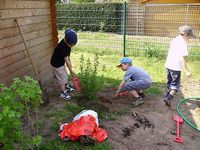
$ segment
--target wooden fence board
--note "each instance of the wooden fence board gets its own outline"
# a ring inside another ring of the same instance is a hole
[[[47,29],[49,28],[45,29],[39,30],[33,32],[27,33],[24,34],[24,37],[26,41],[37,39],[43,36],[44,36],[48,35],[47,36],[51,35],[52,32],[51,29]]]
[[[25,59],[25,62],[24,60],[21,62],[22,64],[22,67],[19,68],[13,72],[7,75],[0,76],[0,83],[7,83],[7,81],[9,81],[13,79],[14,77],[26,75],[27,73],[32,71],[33,70],[31,65],[28,60],[29,59]],[[46,75],[41,73],[47,68],[51,69],[50,65],[48,65],[49,64],[49,60],[48,63],[48,64],[46,63],[49,58],[51,57],[51,53],[47,55],[46,56],[41,58],[42,59],[38,59],[38,61],[35,61],[36,67],[38,69],[39,75],[40,78],[44,78],[44,75]],[[35,75],[33,72],[32,77],[35,77]],[[1,82],[1,80],[6,80],[3,82]],[[23,64],[23,63],[27,62],[27,64]],[[42,69],[41,67],[42,65]],[[48,67],[46,66],[50,66]],[[43,65],[44,64],[46,65]]]
[[[8,65],[13,64],[15,62],[25,58],[26,57],[26,53],[23,51],[12,55],[11,55],[8,57],[1,59],[0,60],[0,69],[7,66]]]
[[[2,59],[1,60],[2,63],[7,63],[7,64],[2,65],[4,64],[2,64],[1,71],[3,75],[3,72],[8,72],[4,70],[11,70],[9,71],[14,70],[11,68],[15,68],[16,69],[18,65],[22,62],[18,62],[16,61],[12,63],[13,62],[9,62],[9,60],[11,61],[10,57],[12,58],[14,54],[15,54],[18,52],[18,53],[22,54],[20,53],[23,51],[26,57],[27,52],[26,54],[25,46],[23,50],[20,51],[19,52],[17,48],[16,51],[18,51],[15,53],[12,51],[10,53],[8,50],[9,54],[13,54],[12,55],[8,55],[8,56],[6,59],[5,57]],[[53,43],[50,41],[47,42],[40,45],[38,45],[29,49],[32,56],[33,55],[41,55],[41,52],[44,51],[48,50],[51,54],[53,50],[53,48],[51,46]],[[23,42],[21,46],[24,46]],[[2,60],[5,59],[4,61]]]
[[[19,33],[19,32],[18,28],[14,27],[12,27],[10,28],[0,29],[0,40],[4,38],[8,38],[13,36],[17,36]]]
[[[18,36],[8,37],[10,38],[5,38],[0,40],[0,49],[8,47],[22,42],[22,39],[20,35],[16,35]]]
[[[16,53],[26,50],[24,44],[25,43],[20,43],[9,47],[0,49],[0,59],[5,58],[3,57],[7,57]],[[29,49],[29,50],[31,54],[31,55],[39,52],[40,51],[45,49],[46,48],[51,47],[53,52],[53,45],[52,40],[48,40],[50,41],[47,41],[43,43],[37,45],[30,48]]]
[[[23,26],[24,25],[28,25],[32,24],[45,22],[50,21],[50,16],[49,14],[47,15],[32,16],[28,17],[18,18],[19,24]],[[17,26],[15,22],[14,21],[15,18],[9,19],[11,18],[7,19],[1,19],[0,17],[0,29],[5,28],[7,28]]]
[[[31,32],[43,29],[45,29],[49,28],[50,29],[51,28],[51,24],[49,20],[45,21],[47,22],[41,22],[28,25],[25,25],[21,26],[23,33]]]
[[[3,79],[5,75],[6,76],[10,74],[12,74],[16,72],[20,69],[26,67],[28,65],[30,65],[30,61],[28,57],[25,58],[14,63],[5,67],[2,69],[0,69],[0,80],[2,77]],[[49,66],[50,66],[50,63],[51,53],[47,54],[44,55],[46,56],[44,56],[39,59],[35,60],[35,58],[33,58],[35,64],[38,72],[40,73],[43,70]],[[33,67],[31,66],[30,66],[31,68]]]
[[[50,6],[48,1],[32,1],[34,0],[30,1],[26,1],[20,0],[15,1],[11,0],[6,0],[4,4],[4,8],[7,9],[19,8],[17,9],[22,8],[27,8],[25,9],[30,8],[49,8]]]
[[[8,10],[4,9],[2,10],[0,10],[0,18],[2,19],[11,18],[26,17],[31,16],[42,15],[46,15],[50,14],[50,9],[6,9]]]
[[[0,0],[0,9],[3,9],[5,6],[5,0]]]
[[[51,56],[55,45],[57,44],[56,41],[57,38],[55,36],[57,31],[56,26],[56,19],[55,0],[0,0],[0,83],[4,83],[7,84],[11,83],[14,77],[20,77],[26,75],[31,75],[34,79],[35,76],[29,59],[27,55],[23,41],[16,23],[14,20],[18,19],[20,25],[29,49],[33,60],[39,73],[39,77],[44,81],[52,77],[53,75],[51,68],[50,61]]]
[[[23,33],[38,34],[40,37],[42,34],[42,33],[48,30],[49,30],[48,34],[49,33],[51,32],[50,23],[51,22],[47,22],[45,23],[41,23],[27,26],[21,26],[22,30]],[[0,29],[0,40],[4,38],[6,38],[16,36],[20,34],[19,31],[18,27],[16,26],[17,27],[12,27],[8,28]],[[32,38],[34,38],[37,36],[32,36]],[[47,35],[47,32],[46,33]]]
[[[0,59],[1,59],[10,55],[14,54],[18,52],[20,52],[24,50],[25,50],[25,48],[24,43],[21,43],[8,47],[0,49]]]
[[[27,45],[29,48],[37,45],[43,43],[47,41],[52,40],[52,38],[53,38],[51,34],[50,34],[43,36],[36,39],[31,40],[27,42]]]

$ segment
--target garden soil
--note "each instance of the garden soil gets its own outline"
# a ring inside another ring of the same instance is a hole
[[[116,90],[117,89],[112,88],[102,91],[98,94],[101,101],[108,107],[110,112],[119,112],[125,108],[130,111],[124,115],[121,115],[120,117],[113,121],[108,120],[103,122],[103,127],[107,130],[108,134],[108,140],[114,150],[195,150],[199,149],[200,145],[200,133],[192,128],[184,122],[181,126],[180,130],[181,132],[181,136],[185,142],[181,143],[177,143],[173,141],[176,133],[176,125],[172,118],[173,115],[177,114],[175,109],[176,105],[179,101],[182,96],[188,97],[189,96],[198,96],[200,89],[200,83],[190,81],[186,83],[182,83],[182,88],[181,92],[174,97],[171,108],[166,107],[163,101],[164,91],[161,91],[160,96],[154,96],[146,95],[144,104],[135,108],[131,108],[131,101],[134,99],[129,95],[125,95],[117,98],[113,96]],[[199,104],[193,103],[191,102],[189,106],[193,105],[193,107],[187,107],[186,105],[180,110],[186,114],[187,118],[198,125],[200,124]]]
[[[194,96],[198,96],[200,89],[200,82],[187,81],[182,83],[181,91],[173,99],[171,108],[166,107],[163,101],[163,97],[165,93],[165,89],[160,89],[161,93],[157,96],[148,94],[147,93],[145,99],[145,103],[133,109],[131,106],[132,101],[134,100],[131,95],[126,95],[118,97],[114,96],[116,88],[107,88],[104,90],[100,91],[97,95],[100,100],[98,104],[99,110],[117,115],[116,119],[103,119],[101,122],[102,127],[108,132],[108,140],[112,150],[198,150],[200,146],[200,133],[188,125],[184,122],[181,126],[180,130],[181,132],[181,136],[185,142],[181,143],[175,143],[173,139],[176,133],[176,125],[172,118],[173,115],[177,114],[175,109],[176,105],[179,101],[182,96],[187,97]],[[48,89],[51,94],[49,104],[41,108],[40,113],[43,123],[45,123],[45,127],[40,132],[44,139],[53,140],[56,138],[58,138],[56,132],[59,125],[55,123],[56,118],[49,117],[49,116],[45,114],[50,114],[54,110],[63,110],[65,102],[56,97],[57,95],[59,87],[56,87],[55,84],[48,84]],[[200,103],[195,103],[191,105],[192,107],[183,106],[181,109],[191,121],[195,122],[197,125],[200,124]],[[95,111],[96,104],[92,103],[85,103],[88,109],[94,109]],[[85,100],[78,99],[75,97],[71,102],[83,104]],[[75,116],[67,116],[66,121],[71,119]],[[52,128],[56,131],[51,132]]]

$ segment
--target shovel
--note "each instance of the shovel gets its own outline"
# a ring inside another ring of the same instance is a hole
[[[79,81],[78,77],[74,76],[72,80],[74,86],[77,91],[80,92],[81,91],[80,80]]]
[[[183,140],[180,136],[180,129],[179,131],[180,127],[180,124],[184,123],[183,122],[183,120],[180,116],[176,115],[175,115],[174,114],[173,119],[176,123],[176,137],[174,137],[174,141],[178,143],[183,143]]]
[[[115,97],[126,95],[130,92],[126,91],[124,92],[120,92],[122,93],[115,94]]]
[[[30,61],[33,69],[36,76],[36,78],[39,84],[42,91],[42,98],[44,102],[43,104],[47,104],[49,102],[49,98],[46,90],[43,89],[40,78],[39,79],[39,75],[34,63],[31,56],[30,51],[28,48],[27,44],[25,40],[24,35],[22,32],[21,28],[17,19],[13,20],[16,22],[18,28],[23,41],[25,47]]]

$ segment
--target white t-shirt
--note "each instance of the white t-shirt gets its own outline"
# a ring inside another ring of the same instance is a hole
[[[165,65],[166,68],[177,71],[181,71],[182,70],[181,57],[189,55],[188,54],[187,44],[186,42],[180,34],[179,36],[178,36],[174,39],[172,41],[170,45],[170,47],[168,53],[167,59]]]

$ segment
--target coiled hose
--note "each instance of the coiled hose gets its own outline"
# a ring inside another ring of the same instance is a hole
[[[192,100],[197,101],[195,100],[200,100],[200,97],[194,97],[190,98],[184,99],[177,104],[176,109],[176,110],[178,113],[183,119],[187,124],[198,131],[200,131],[200,128],[199,128],[195,125],[191,123],[187,118],[186,120],[186,117],[181,113],[179,107],[180,109],[180,105],[188,101],[188,100]]]

